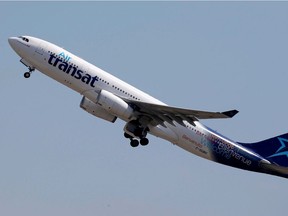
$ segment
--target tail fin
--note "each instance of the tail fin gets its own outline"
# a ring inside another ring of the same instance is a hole
[[[288,133],[282,135],[262,141],[255,143],[238,143],[245,147],[250,149],[263,157],[272,163],[276,164],[283,167],[288,167]]]

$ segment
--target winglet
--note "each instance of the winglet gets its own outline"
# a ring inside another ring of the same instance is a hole
[[[237,110],[231,110],[229,111],[223,112],[221,113],[227,116],[227,117],[231,118],[236,115],[239,111]]]

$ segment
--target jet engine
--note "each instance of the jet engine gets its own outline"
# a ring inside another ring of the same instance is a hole
[[[117,118],[118,117],[124,120],[124,121],[128,121],[132,118],[133,110],[126,102],[119,97],[105,90],[101,90],[98,94],[96,99],[92,101],[86,97],[84,96],[80,104],[80,107],[91,114],[95,116],[111,122],[115,122]]]
[[[98,95],[98,96],[96,100],[97,104],[98,104],[104,109],[113,115],[118,117],[122,119],[127,121],[127,120],[131,119],[133,113],[133,109],[123,100],[119,97],[110,92],[109,92],[105,90],[101,90],[101,91]]]
[[[116,121],[117,117],[114,115],[113,115],[100,106],[101,105],[96,104],[84,96],[81,101],[80,106],[82,109],[93,115],[97,117],[113,123]]]

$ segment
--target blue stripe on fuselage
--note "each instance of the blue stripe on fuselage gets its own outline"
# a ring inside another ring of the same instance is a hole
[[[201,139],[202,144],[208,147],[212,153],[215,161],[223,164],[235,167],[242,169],[260,172],[259,167],[259,162],[264,159],[257,154],[255,154],[237,143],[206,126],[202,127],[208,131],[207,135]]]

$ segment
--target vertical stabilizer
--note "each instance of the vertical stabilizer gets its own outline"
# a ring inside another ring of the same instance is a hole
[[[288,133],[275,137],[262,141],[254,143],[238,143],[245,147],[250,149],[263,157],[272,163],[284,167],[288,167]]]

